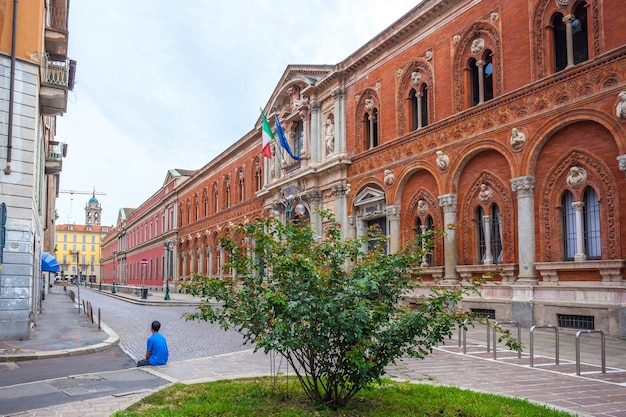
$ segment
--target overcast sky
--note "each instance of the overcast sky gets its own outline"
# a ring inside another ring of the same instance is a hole
[[[337,64],[417,5],[418,0],[311,0],[304,2],[280,0],[188,0],[177,2],[158,0],[110,0],[97,6],[92,0],[71,1],[69,57],[77,61],[76,85],[70,94],[67,113],[58,119],[57,140],[70,144],[61,175],[61,190],[93,191],[107,195],[96,195],[102,206],[102,225],[116,225],[118,209],[124,207],[136,208],[160,188],[170,168],[199,169],[251,130],[287,66],[293,64]],[[58,224],[73,223],[84,224],[84,207],[91,195],[61,193],[57,201]]]

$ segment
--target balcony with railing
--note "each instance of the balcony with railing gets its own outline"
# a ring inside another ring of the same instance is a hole
[[[74,78],[76,67],[76,62],[64,55],[49,53],[45,53],[42,58],[42,81],[40,91],[40,101],[42,113],[48,115],[59,115],[65,113],[67,106],[67,90],[73,90]]]
[[[62,170],[62,158],[66,155],[67,149],[67,144],[54,141],[50,141],[48,144],[48,148],[46,153],[45,164],[45,174],[50,175],[59,174]]]
[[[67,53],[68,45],[68,16],[69,10],[67,6],[67,0],[50,1],[51,4],[47,6],[46,13],[45,42],[45,47],[47,52],[62,54]]]

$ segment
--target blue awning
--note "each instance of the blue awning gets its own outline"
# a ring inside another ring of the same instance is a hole
[[[59,272],[60,268],[59,264],[56,258],[50,254],[46,252],[43,252],[41,261],[42,263],[42,271],[55,272]]]

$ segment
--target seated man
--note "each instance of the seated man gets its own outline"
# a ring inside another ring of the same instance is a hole
[[[159,333],[160,327],[160,321],[153,321],[151,325],[152,335],[147,340],[146,358],[137,362],[137,367],[150,365],[157,366],[166,364],[168,360],[168,349],[165,337]]]

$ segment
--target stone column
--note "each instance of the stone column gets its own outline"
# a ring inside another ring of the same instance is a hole
[[[345,117],[346,119],[345,108],[345,90],[338,88],[331,92],[334,100],[334,122],[335,130],[334,134],[335,142],[335,153],[339,154],[346,153],[346,150]]]
[[[393,253],[397,252],[400,248],[401,244],[400,227],[400,205],[392,205],[386,207],[386,213],[387,219],[389,226],[389,234],[388,247],[389,253]]]
[[[423,127],[422,112],[422,98],[423,94],[420,90],[418,93],[417,91],[415,95],[417,103],[416,109],[417,107],[417,128],[420,129]]]
[[[493,256],[491,250],[491,215],[483,215],[483,224],[485,240],[485,258],[483,264],[486,265],[493,265]]]
[[[445,283],[454,285],[459,283],[456,268],[458,261],[456,229],[452,228],[445,231],[444,244],[444,260],[445,258],[444,277]],[[447,194],[439,196],[439,203],[444,212],[444,225],[456,224],[457,198],[457,194]]]
[[[573,41],[572,24],[575,18],[574,14],[569,14],[562,18],[563,23],[565,23],[566,27],[566,38],[567,60],[567,66],[568,68],[574,65]]]
[[[322,123],[320,109],[321,111],[321,106],[320,102],[316,100],[312,100],[310,103],[310,107],[311,139],[311,162],[317,162],[321,160],[322,150],[324,146],[324,140],[321,135],[322,129]]]
[[[219,256],[218,269],[218,273],[219,279],[223,279],[223,273],[224,273],[223,269],[223,265],[225,262],[225,251],[224,247],[220,246],[219,247]]]
[[[478,69],[478,81],[479,99],[479,103],[483,103],[484,101],[484,71],[485,61],[483,60],[479,60],[475,62]]]
[[[213,267],[214,257],[213,246],[209,246],[207,249],[207,259],[208,257],[207,264],[207,274],[208,276],[212,276],[213,272]]]
[[[204,255],[204,251],[202,247],[202,246],[197,249],[197,273],[202,273],[203,271]]]
[[[332,187],[333,195],[335,199],[335,217],[337,221],[341,224],[341,235],[344,240],[348,235],[347,198],[347,194],[349,189],[348,184],[344,182],[344,183],[337,184]]]
[[[518,283],[533,284],[537,284],[537,280],[535,266],[535,253],[536,249],[535,244],[534,194],[535,177],[530,176],[524,176],[511,179],[512,187],[512,191],[517,193],[518,212],[517,218],[518,240],[518,254],[519,272]]]
[[[184,251],[180,254],[182,254],[182,276],[185,277],[187,276],[187,264],[188,252],[186,251]]]
[[[583,232],[584,234],[583,219],[583,212],[584,202],[574,202],[572,205],[575,210],[576,232],[576,253],[574,257],[574,261],[585,261],[587,258],[584,249]]]
[[[307,200],[309,201],[311,209],[310,216],[311,221],[311,225],[315,233],[319,236],[321,236],[323,231],[322,227],[322,219],[318,212],[318,210],[322,208],[323,196],[322,192],[318,190],[312,190],[307,193]]]

